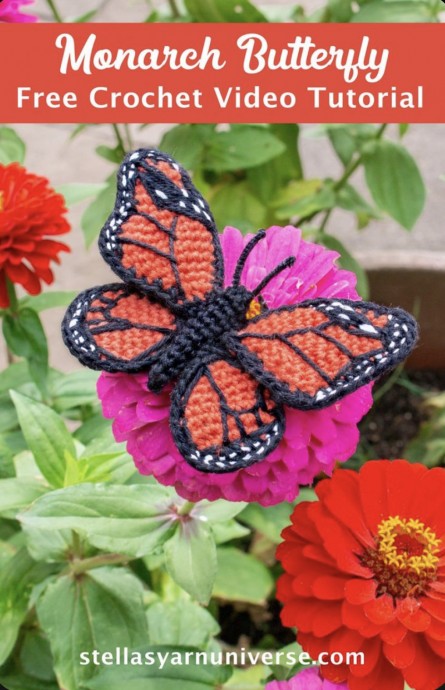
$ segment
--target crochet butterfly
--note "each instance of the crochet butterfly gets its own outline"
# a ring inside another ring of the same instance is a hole
[[[158,150],[138,150],[127,157],[119,170],[116,206],[101,232],[99,244],[103,257],[124,282],[92,288],[80,294],[69,307],[63,325],[64,340],[71,351],[87,367],[112,372],[147,372],[149,390],[159,392],[168,384],[172,384],[170,422],[173,438],[184,459],[199,471],[221,473],[237,471],[261,460],[277,447],[285,427],[284,405],[303,410],[314,410],[330,405],[400,363],[413,348],[418,335],[415,320],[405,311],[342,299],[320,299],[269,310],[259,295],[271,279],[295,262],[294,256],[282,262],[251,292],[239,282],[250,251],[266,234],[259,231],[240,255],[231,287],[223,288],[224,265],[218,234],[209,206],[191,182],[189,175],[171,158]]]

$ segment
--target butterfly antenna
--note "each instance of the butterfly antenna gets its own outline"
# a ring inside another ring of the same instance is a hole
[[[235,270],[232,283],[234,287],[238,286],[240,282],[242,272],[248,257],[253,249],[266,235],[266,230],[260,230],[248,243],[242,252],[238,260]]]
[[[287,268],[291,267],[296,261],[296,257],[292,256],[289,257],[274,268],[260,283],[251,294],[254,298],[266,287],[270,281],[280,273]]]

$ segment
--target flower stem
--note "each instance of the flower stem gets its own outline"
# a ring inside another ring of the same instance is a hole
[[[116,139],[117,143],[120,148],[122,152],[122,155],[125,155],[127,151],[124,139],[118,125],[116,124],[112,124],[112,126]]]
[[[178,7],[176,0],[168,0],[168,4],[170,8],[172,16],[172,18],[176,19],[180,19],[181,17],[181,13]]]
[[[124,129],[126,137],[127,143],[127,151],[132,151],[134,147],[131,131],[130,127],[126,122],[124,125]]]
[[[360,153],[356,158],[348,164],[340,178],[336,181],[332,187],[333,192],[337,192],[341,190],[349,180],[350,178],[363,162],[364,158],[364,153]],[[331,208],[326,211],[320,226],[318,230],[319,234],[323,234],[325,230],[334,208]],[[381,139],[388,125],[388,123],[381,125],[374,135],[373,140],[377,141]],[[305,221],[310,219],[312,216],[307,216],[299,219],[296,223],[297,228],[298,226]]]
[[[182,516],[189,515],[195,506],[195,503],[188,501],[186,501],[181,507],[178,512],[178,514]]]
[[[46,0],[48,6],[56,22],[61,23],[65,22],[64,21],[55,3],[55,0]]]
[[[19,301],[17,295],[15,286],[13,282],[8,278],[6,278],[6,284],[9,302],[9,312],[14,316],[16,316],[19,310]]]
[[[70,573],[76,575],[80,575],[96,568],[112,565],[127,565],[131,559],[127,556],[115,553],[104,554],[85,559],[74,559],[70,564],[65,573]]]

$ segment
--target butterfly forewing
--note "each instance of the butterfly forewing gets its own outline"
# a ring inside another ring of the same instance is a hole
[[[284,410],[272,400],[267,390],[248,374],[242,371],[235,361],[218,360],[212,363],[194,367],[179,380],[172,393],[171,425],[174,438],[180,452],[193,467],[204,472],[223,473],[245,468],[261,460],[275,448],[282,436],[284,429]]]
[[[243,368],[269,389],[275,400],[298,409],[316,409],[326,406],[363,385],[373,380],[405,359],[413,348],[417,339],[417,327],[413,318],[401,309],[391,309],[364,302],[355,302],[348,300],[320,300],[268,311],[253,320],[235,336],[227,334],[226,343],[239,360]]]
[[[73,301],[66,314],[62,330],[65,342],[73,354],[84,364],[92,368],[110,371],[137,371],[147,365],[151,358],[159,349],[167,344],[175,330],[175,318],[168,308],[154,302],[124,284],[112,284],[88,290],[82,293]]]
[[[118,192],[114,211],[101,232],[99,245],[104,258],[122,279],[159,298],[179,302],[196,298],[203,299],[213,288],[223,286],[223,262],[221,249],[215,224],[207,203],[193,185],[187,172],[168,156],[158,151],[142,149],[128,156],[120,168],[118,179]]]

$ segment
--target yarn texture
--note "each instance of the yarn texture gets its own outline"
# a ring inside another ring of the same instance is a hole
[[[234,501],[257,501],[265,506],[295,499],[301,485],[310,484],[319,472],[331,474],[336,462],[346,461],[354,452],[359,439],[357,424],[372,405],[371,386],[367,385],[333,405],[320,410],[305,412],[285,407],[286,428],[276,449],[261,462],[230,474],[204,474],[191,467],[177,451],[169,426],[171,388],[164,389],[159,395],[147,390],[145,374],[103,373],[99,379],[98,390],[105,416],[113,420],[113,430],[117,440],[125,442],[141,474],[152,475],[163,484],[173,486],[180,495],[191,501],[224,499]],[[302,239],[300,230],[289,226],[268,228],[264,246],[261,242],[250,255],[243,272],[242,280],[248,290],[257,284],[282,257],[290,252],[298,258],[293,267],[270,283],[263,294],[271,308],[319,297],[359,299],[355,289],[356,277],[352,272],[341,269],[335,264],[339,254]],[[235,265],[251,236],[243,236],[236,228],[226,228],[221,237],[226,272],[224,281],[227,286],[232,282]]]
[[[148,389],[157,395],[171,384],[170,428],[177,449],[191,467],[205,473],[232,473],[259,463],[276,449],[285,431],[285,406],[299,410],[315,411],[331,405],[375,379],[404,360],[416,343],[417,327],[413,317],[401,310],[345,299],[317,299],[273,308],[267,298],[267,287],[290,272],[297,262],[296,254],[288,254],[248,289],[242,281],[250,255],[267,240],[263,229],[247,241],[234,265],[231,285],[224,286],[224,266],[221,243],[208,204],[193,185],[189,175],[173,159],[159,151],[140,149],[127,157],[119,170],[116,205],[100,234],[99,247],[104,258],[125,283],[91,288],[77,297],[68,309],[62,328],[64,339],[71,352],[87,367],[112,372],[145,372]]]

